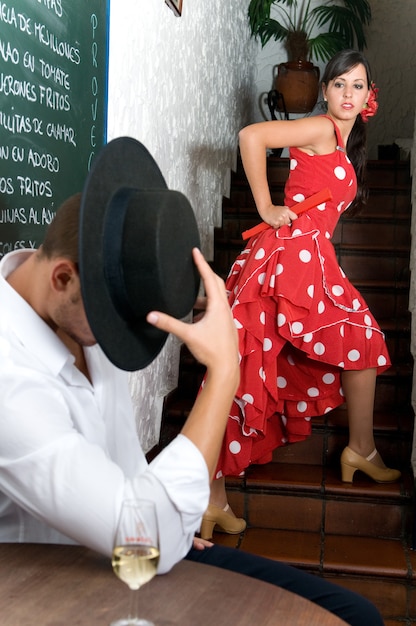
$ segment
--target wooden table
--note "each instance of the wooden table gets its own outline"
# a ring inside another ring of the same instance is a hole
[[[113,620],[128,614],[129,602],[129,589],[113,575],[110,560],[83,547],[30,544],[0,544],[0,623],[4,626],[73,626],[77,625],[106,626]],[[269,626],[341,626],[346,623],[307,600],[272,585],[214,567],[182,560],[168,575],[158,576],[137,592],[140,597],[140,615],[154,621],[156,626]]]

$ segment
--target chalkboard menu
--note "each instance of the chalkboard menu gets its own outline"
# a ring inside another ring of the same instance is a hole
[[[56,210],[64,199],[81,190],[93,158],[106,141],[107,84],[108,64],[108,22],[109,0],[0,0],[0,258],[9,251],[24,247],[38,247]]]

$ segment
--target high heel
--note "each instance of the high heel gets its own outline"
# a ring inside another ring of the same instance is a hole
[[[224,509],[210,503],[202,519],[200,534],[202,539],[211,539],[215,525],[218,525],[223,532],[230,534],[238,534],[244,531],[246,527],[246,521],[241,518],[237,518],[228,512],[230,508],[228,503]]]
[[[401,475],[401,471],[389,468],[381,468],[370,461],[378,454],[376,449],[366,458],[356,453],[350,448],[347,446],[343,451],[341,457],[341,466],[342,480],[343,482],[352,483],[354,474],[356,470],[360,470],[376,482],[381,483],[388,483],[397,481]]]

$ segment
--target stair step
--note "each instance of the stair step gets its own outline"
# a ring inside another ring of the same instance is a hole
[[[292,529],[297,527],[302,528],[305,521],[304,517],[294,515],[291,506],[292,519],[287,518],[288,511],[279,507],[275,498],[289,495],[293,502],[298,502],[298,509],[302,512],[302,501],[306,496],[317,502],[320,514],[326,516],[330,513],[332,520],[321,518],[318,527],[333,533],[349,534],[355,524],[360,523],[359,518],[355,519],[345,514],[345,503],[351,507],[357,505],[374,511],[374,503],[387,510],[391,507],[401,508],[412,503],[413,480],[411,480],[409,467],[401,468],[403,475],[401,481],[394,483],[376,483],[362,473],[357,471],[352,484],[342,482],[339,464],[339,457],[337,457],[337,466],[328,466],[304,464],[291,464],[274,462],[263,465],[253,465],[248,469],[240,487],[244,493],[248,526]],[[395,538],[403,536],[403,526],[395,524],[393,517],[386,519],[382,516],[370,523],[362,516],[360,529],[354,529],[359,534],[371,534],[379,527],[378,536],[391,536]],[[338,509],[342,509],[345,519],[339,522],[339,531],[333,521]],[[248,499],[254,508],[246,505]],[[328,525],[332,525],[332,529],[328,529]]]
[[[386,213],[401,208],[409,215],[411,211],[409,203],[411,181],[409,163],[405,161],[371,161],[367,162],[367,184],[370,192],[367,204],[362,210],[360,215],[373,214],[373,209]],[[233,183],[229,197],[223,199],[223,208],[225,213],[229,211],[230,205],[254,207],[254,202],[242,165],[240,157],[237,163],[237,170],[233,174]],[[267,158],[268,177],[269,185],[274,201],[282,202],[284,185],[289,173],[289,158],[278,158],[271,155]],[[386,201],[386,207],[379,206],[384,203],[384,197]]]
[[[402,433],[404,437],[409,438],[413,431],[414,413],[408,398],[400,405],[396,396],[393,408],[387,407],[383,404],[380,410],[374,410],[374,430],[376,434],[390,437],[393,431],[398,434]],[[312,422],[315,429],[326,427],[328,430],[341,429],[348,429],[348,424],[346,404],[343,404],[325,415]]]
[[[404,243],[396,242],[393,247],[392,241],[386,241],[380,234],[380,239],[374,242],[370,241],[368,231],[366,240],[362,235],[363,242],[355,241],[352,243],[340,241],[334,242],[334,249],[345,254],[356,255],[361,255],[378,256],[382,258],[387,257],[406,257],[408,261],[410,249],[410,239]],[[245,247],[245,243],[240,234],[247,228],[252,226],[244,224],[239,232],[232,235],[228,232],[219,233],[217,228],[215,241],[216,245],[223,246],[230,246],[238,251]],[[408,229],[411,227],[406,223]],[[258,219],[255,224],[259,223]]]
[[[377,447],[386,463],[403,471],[401,480],[391,484],[377,484],[360,472],[355,472],[353,485],[342,483],[339,461],[342,450],[348,442],[348,422],[345,404],[324,415],[311,419],[312,433],[307,440],[274,450],[271,464],[248,467],[244,477],[226,479],[229,502],[235,513],[248,521],[246,532],[236,536],[215,532],[213,541],[286,562],[329,579],[367,597],[377,605],[388,626],[416,624],[416,554],[411,548],[414,542],[414,479],[410,464],[415,414],[411,402],[413,375],[413,358],[410,351],[411,318],[409,313],[411,192],[409,163],[399,161],[369,162],[366,169],[370,193],[367,204],[357,216],[343,215],[332,238],[340,264],[351,281],[362,294],[384,333],[393,365],[377,379],[374,421],[374,434]],[[239,160],[237,171],[232,176],[230,197],[223,200],[223,225],[214,232],[214,269],[225,278],[236,257],[245,245],[240,234],[260,221],[242,166]],[[160,448],[164,447],[178,432],[189,414],[205,370],[183,346],[178,389],[166,399],[162,425]],[[273,201],[281,204],[290,161],[272,156],[268,157],[268,173]]]
[[[312,434],[308,439],[286,447],[277,448],[273,454],[273,459],[277,461],[292,462],[304,461],[308,458],[311,463],[318,463],[323,461],[322,450],[322,440],[324,436],[330,437],[331,448],[342,449],[346,444],[346,437],[348,430],[348,421],[344,404],[325,416],[321,416],[312,418]],[[408,445],[403,446],[401,441],[397,441],[399,448],[406,447],[405,458],[410,458],[411,437],[413,430],[414,414],[410,405],[397,410],[397,403],[392,402],[390,412],[386,408],[386,402],[381,403],[383,410],[374,410],[374,428],[378,446],[383,457],[387,460],[391,457],[397,460],[397,453],[387,451],[392,448],[392,435],[402,437]],[[193,405],[193,399],[179,394],[173,399],[169,397],[164,413],[164,419],[165,439],[168,443],[179,431],[185,422]],[[171,438],[167,441],[166,431],[166,425],[170,425]],[[320,439],[321,443],[316,440]]]
[[[323,577],[366,597],[376,605],[383,616],[386,626],[413,624],[416,619],[415,587],[416,571],[415,553],[402,540],[362,537],[356,535],[322,534],[318,532],[248,528],[242,537],[237,537],[214,532],[214,542],[286,563]],[[408,617],[409,621],[405,621],[403,617]]]
[[[348,212],[344,215],[344,219],[373,218],[380,218],[384,217],[388,220],[391,215],[396,215],[400,218],[410,217],[412,211],[409,207],[410,191],[410,187],[387,187],[377,188],[373,187],[369,189],[369,196],[366,203],[354,217],[349,215]],[[241,180],[234,183],[228,198],[224,198],[223,203],[223,212],[226,216],[239,213],[254,217],[258,214],[250,188],[246,180]],[[284,197],[284,182],[271,182],[269,186],[273,202],[276,204],[282,204]]]
[[[215,532],[214,541],[285,562],[330,579],[369,598],[380,610],[387,626],[416,624],[416,553],[410,548],[414,542],[414,479],[410,464],[414,422],[411,394],[413,379],[413,358],[410,351],[409,270],[411,207],[410,171],[408,162],[386,161],[370,162],[367,171],[370,195],[367,203],[358,216],[343,215],[334,233],[333,241],[340,264],[351,281],[363,295],[385,335],[393,366],[377,378],[374,420],[374,434],[377,447],[386,463],[403,471],[401,481],[390,484],[377,484],[360,472],[355,472],[353,484],[342,483],[339,457],[348,440],[348,422],[345,404],[324,415],[311,419],[312,435],[305,441],[275,449],[271,464],[249,466],[244,477],[226,479],[228,499],[235,513],[248,521],[246,532],[236,536]],[[244,244],[240,234],[260,221],[242,166],[239,160],[237,172],[233,173],[230,198],[223,198],[223,227],[215,229],[213,268],[225,278]],[[205,370],[183,346],[178,388],[166,399],[162,425],[160,448],[164,447],[179,431],[189,414]],[[271,155],[268,159],[268,173],[274,202],[282,203],[289,162]]]
[[[397,216],[398,218],[411,217],[410,185],[408,188],[404,188],[396,189],[392,192],[386,193],[387,190],[372,188],[365,207],[362,208],[358,217],[380,217],[384,215],[388,218],[392,216]]]
[[[409,468],[404,470],[400,483],[376,484],[365,476],[357,474],[353,484],[348,486],[341,482],[338,469],[319,465],[299,464],[292,466],[276,463],[263,466],[251,466],[245,479],[227,479],[228,500],[236,514],[247,518],[248,524],[246,531],[237,537],[215,532],[213,541],[287,563],[324,577],[364,595],[378,606],[387,624],[394,624],[394,618],[406,616],[416,618],[414,595],[416,576],[416,555],[411,548],[413,497],[413,475]]]
[[[413,363],[410,355],[408,361],[394,364],[387,370],[379,375],[376,389],[374,423],[376,433],[404,431],[409,438],[412,431],[414,415],[410,403],[410,398],[413,375]],[[180,378],[178,387],[168,395],[165,401],[164,420],[180,428],[187,418],[195,400],[205,369],[188,354],[181,362]],[[312,418],[313,428],[317,429],[321,427],[348,429],[348,421],[344,404],[325,415]],[[296,443],[295,450],[300,445]]]
[[[366,218],[362,217],[355,219],[346,217],[339,222],[333,236],[332,241],[335,245],[353,245],[358,248],[369,243],[369,232],[373,241],[377,242],[373,249],[379,248],[385,251],[388,249],[400,249],[408,253],[410,246],[410,221],[408,216],[391,218],[370,216]]]
[[[401,187],[408,188],[411,182],[410,170],[408,161],[401,161],[397,160],[393,161],[368,160],[366,167],[367,185],[371,188],[394,188]],[[268,179],[275,182],[285,182],[289,172],[289,158],[280,158],[270,154],[267,159]],[[238,158],[235,176],[236,181],[245,179],[244,169],[242,165],[241,158]]]
[[[338,469],[304,465],[286,466],[272,463],[265,466],[251,466],[245,479],[227,479],[227,487],[230,504],[237,515],[247,518],[248,526],[244,533],[237,537],[214,532],[215,542],[294,565],[315,574],[328,578],[363,595],[376,604],[386,621],[401,616],[416,617],[414,595],[416,576],[416,555],[411,548],[413,497],[413,475],[409,468],[404,471],[400,483],[376,484],[363,475],[357,475],[352,486],[341,483]]]
[[[215,542],[239,548],[245,551],[288,563],[314,573],[335,574],[376,577],[380,579],[400,579],[411,582],[415,580],[416,573],[412,566],[408,566],[409,552],[406,546],[399,540],[395,540],[361,537],[354,535],[325,535],[325,541],[321,540],[320,534],[305,530],[298,531],[248,528],[239,539],[238,545],[235,538],[230,540],[220,533],[215,533]]]
[[[340,220],[334,232],[332,239],[334,246],[341,245],[354,245],[358,248],[369,243],[369,235],[376,242],[383,252],[391,248],[400,247],[408,254],[410,247],[410,215],[396,215],[393,220],[391,217],[372,215],[368,217],[351,218],[345,217]],[[225,214],[221,228],[215,228],[215,242],[224,245],[230,241],[242,249],[245,245],[241,233],[260,223],[260,218],[257,212],[252,209],[244,210],[240,209],[239,211],[235,210],[234,214]]]

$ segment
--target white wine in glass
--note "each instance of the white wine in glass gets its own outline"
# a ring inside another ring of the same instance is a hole
[[[123,501],[123,503],[115,538],[112,559],[113,572],[131,589],[131,606],[129,616],[112,622],[110,626],[154,626],[153,622],[137,617],[137,590],[155,576],[159,560],[159,544],[157,520],[154,502],[145,500],[136,499]]]

